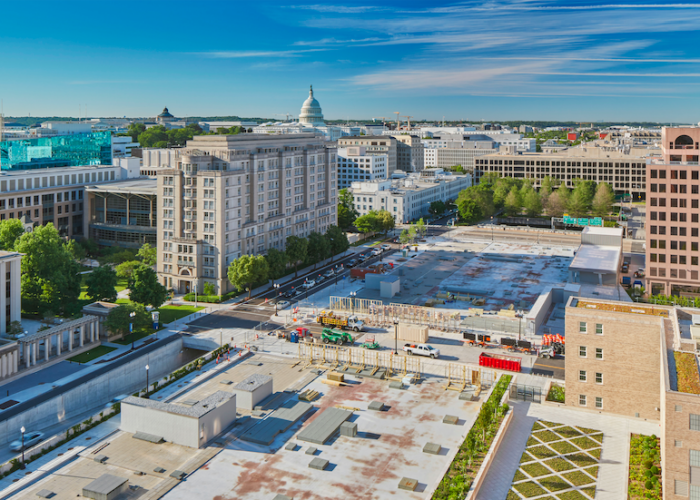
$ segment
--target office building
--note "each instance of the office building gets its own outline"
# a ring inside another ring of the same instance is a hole
[[[700,338],[700,311],[693,309],[570,297],[566,309],[566,406],[658,422],[661,454],[661,481],[664,486],[664,498],[670,500],[700,498],[700,486],[697,479],[700,472],[700,374],[698,370],[698,342]]]
[[[497,151],[491,147],[493,143],[489,141],[461,141],[463,142],[448,143],[449,147],[442,147],[425,150],[425,164],[426,168],[440,168],[445,170],[449,170],[453,167],[459,165],[467,172],[473,174],[476,158],[482,156],[495,153]]]
[[[396,139],[397,153],[397,158],[396,169],[409,173],[413,172],[417,173],[424,169],[424,147],[419,136],[415,135],[405,134],[391,134]]]
[[[373,155],[367,154],[365,147],[357,146],[342,148],[338,148],[337,153],[338,185],[338,189],[348,188],[354,182],[358,182],[386,179],[388,170],[388,162],[387,155]]]
[[[2,171],[13,170],[22,170],[59,167],[99,165],[112,165],[112,144],[111,131],[83,134],[63,135],[52,137],[3,141],[0,145],[0,167]]]
[[[380,136],[363,136],[358,135],[338,138],[338,148],[353,146],[360,146],[364,147],[367,155],[387,155],[388,168],[387,177],[391,177],[394,171],[398,169],[397,164],[397,141],[394,137],[382,135]]]
[[[599,182],[606,182],[611,185],[616,194],[630,193],[636,201],[644,199],[646,192],[646,159],[642,156],[643,152],[638,150],[627,153],[616,148],[596,147],[577,148],[568,148],[556,154],[530,153],[498,153],[481,156],[475,159],[475,173],[478,180],[486,173],[494,173],[502,177],[529,179],[536,188],[540,187],[542,178],[549,176],[561,180],[563,185],[569,188],[574,188],[573,180],[577,178]]]
[[[84,237],[84,188],[86,184],[94,184],[126,179],[130,172],[119,163],[117,165],[95,166],[6,171],[0,172],[0,220],[15,218],[22,219],[27,228],[53,223],[61,236],[72,238]]]
[[[137,178],[86,186],[84,195],[86,206],[83,225],[87,230],[87,236],[101,246],[114,246],[138,249],[146,242],[155,247],[157,243],[157,180],[150,178]]]
[[[4,334],[9,330],[10,324],[14,321],[21,321],[21,261],[23,254],[15,252],[0,251],[0,334]],[[17,370],[16,364],[13,370]]]
[[[327,148],[323,139],[312,134],[274,135],[245,134],[224,136],[197,136],[171,156],[169,168],[157,169],[158,203],[162,216],[158,225],[158,272],[163,284],[184,294],[196,289],[201,292],[205,283],[212,283],[218,295],[234,289],[227,277],[229,263],[244,254],[264,254],[270,248],[284,250],[288,236],[306,237],[312,232],[323,233],[337,222],[336,206],[337,201],[336,154],[335,148]]]
[[[648,159],[646,163],[646,194],[648,201],[646,216],[646,239],[647,288],[652,294],[679,295],[699,292],[700,248],[700,167],[698,161],[700,150],[700,128],[670,128],[663,128],[661,141],[662,157],[657,159]]]
[[[407,223],[428,215],[428,210],[431,202],[455,200],[461,191],[472,185],[472,175],[411,176],[404,179],[363,182],[353,182],[349,191],[353,194],[355,207],[361,217],[371,211],[387,210],[393,215],[397,224]]]

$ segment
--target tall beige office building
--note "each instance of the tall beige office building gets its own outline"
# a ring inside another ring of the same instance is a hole
[[[197,136],[171,156],[169,168],[157,169],[158,202],[163,212],[158,233],[158,271],[162,284],[181,293],[202,292],[205,283],[213,283],[218,295],[234,289],[226,277],[229,263],[244,254],[265,254],[269,248],[285,249],[286,238],[292,235],[306,238],[312,231],[323,233],[337,221],[336,206],[336,150],[325,146],[323,139],[312,134],[274,135],[259,135],[248,134],[233,136]]]
[[[407,172],[421,172],[424,168],[424,146],[419,135],[403,134],[391,134],[397,140],[397,169]]]

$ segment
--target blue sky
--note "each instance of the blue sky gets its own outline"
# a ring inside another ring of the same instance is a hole
[[[311,83],[328,119],[394,117],[394,111],[420,119],[546,120],[699,122],[700,118],[700,2],[601,0],[386,1],[312,2],[240,1],[121,0],[117,2],[35,0],[3,3],[3,28],[0,32],[0,92],[6,116],[78,115],[79,106],[87,107],[89,116],[155,116],[166,104],[175,116],[226,115],[280,117],[286,113],[297,115]]]

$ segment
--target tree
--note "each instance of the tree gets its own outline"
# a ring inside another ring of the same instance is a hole
[[[250,298],[254,284],[265,282],[268,278],[269,272],[269,267],[267,261],[264,256],[243,255],[230,263],[228,270],[228,277],[230,282],[240,291],[248,289],[248,297]]]
[[[581,189],[574,189],[572,193],[568,202],[567,206],[568,212],[575,217],[581,217],[589,212],[589,207],[586,201],[586,194],[585,190]]]
[[[117,298],[117,294],[116,287],[118,280],[116,272],[110,267],[106,266],[102,266],[93,270],[86,278],[87,288],[87,294],[92,300],[114,302]]]
[[[510,216],[518,215],[522,209],[522,202],[520,198],[520,193],[517,187],[513,186],[511,190],[508,194],[505,200],[504,205],[507,214]]]
[[[385,210],[381,210],[377,213],[376,220],[376,226],[382,231],[387,234],[389,230],[393,230],[395,226],[395,219],[389,211]]]
[[[135,302],[145,305],[151,305],[155,308],[159,308],[167,299],[167,290],[163,285],[159,283],[156,272],[150,267],[142,266],[134,269],[132,282],[130,285],[130,299]]]
[[[145,132],[146,128],[144,123],[133,123],[129,125],[127,131],[127,135],[131,136],[133,142],[137,142],[138,138],[141,133]]]
[[[317,232],[311,232],[308,237],[308,245],[307,258],[313,262],[315,270],[317,263],[327,258],[330,252],[330,245],[327,239],[321,234]]]
[[[611,212],[615,199],[614,193],[611,187],[608,183],[603,182],[598,184],[592,203],[593,214],[601,217],[607,215]]]
[[[462,210],[460,208],[460,215],[469,222],[476,222],[481,219],[490,217],[493,215],[495,208],[492,184],[483,182],[476,186],[472,186],[460,192],[456,203],[458,208],[463,205],[468,209],[470,204],[464,205],[463,200],[468,199],[473,200],[478,208],[478,211],[470,210],[464,212],[473,216],[479,217],[470,220],[462,214]]]
[[[417,234],[417,230],[415,224],[414,226],[413,224],[409,226],[408,233],[409,239],[412,244],[415,242]]]
[[[22,326],[21,322],[17,320],[11,322],[7,331],[7,334],[12,337],[16,337],[16,336],[21,334],[24,332],[24,328]]]
[[[23,233],[15,245],[14,250],[24,254],[21,265],[22,297],[22,307],[25,312],[38,312],[48,310],[58,311],[68,314],[74,314],[78,312],[79,306],[78,298],[80,294],[81,280],[79,273],[79,265],[75,260],[52,223],[42,226],[37,226],[31,233]]]
[[[547,214],[552,217],[562,217],[567,209],[568,191],[565,187],[560,188],[549,196],[547,204]]]
[[[572,192],[572,200],[576,194],[576,199],[578,203],[581,203],[584,208],[582,216],[591,210],[592,201],[596,191],[596,181],[584,180],[577,178],[573,180],[574,188]]]
[[[286,240],[286,248],[285,252],[287,256],[289,263],[293,264],[295,269],[295,278],[298,274],[298,264],[306,260],[308,249],[308,242],[306,239],[295,236],[289,236]]]
[[[440,200],[431,202],[428,210],[431,215],[437,216],[443,214],[446,210],[447,206],[446,205],[443,201]]]
[[[339,193],[338,204],[338,225],[342,228],[347,228],[351,226],[359,215],[354,205],[354,198],[351,192],[346,189],[341,189]]]
[[[408,230],[404,229],[401,233],[399,237],[399,240],[402,245],[404,245],[408,244],[411,240],[411,238]]]
[[[208,296],[212,296],[216,295],[215,285],[213,283],[209,282],[205,282],[203,288],[204,295]]]
[[[470,224],[476,223],[484,217],[480,207],[475,199],[467,198],[460,198],[457,203],[460,216],[464,221]]]
[[[332,256],[340,254],[348,250],[349,246],[349,242],[345,233],[337,226],[332,225],[326,230],[325,236],[329,241]]]
[[[130,325],[132,325],[134,331],[150,326],[150,318],[148,313],[142,304],[124,304],[111,310],[104,322],[105,328],[113,335],[118,335],[123,338],[130,330]],[[135,313],[135,316],[132,318],[130,313]]]
[[[0,222],[0,247],[4,250],[9,251],[13,250],[16,242],[23,233],[25,232],[24,225],[19,219],[7,219]]]
[[[524,207],[526,211],[527,215],[531,217],[538,216],[542,213],[542,203],[540,195],[533,189],[529,189],[525,195],[523,202]]]
[[[288,262],[287,255],[283,252],[274,248],[270,248],[267,253],[266,258],[267,259],[270,277],[274,279],[280,278],[285,275],[287,262]]]
[[[86,249],[75,240],[71,239],[65,244],[68,250],[76,261],[80,262],[86,258],[87,254]]]
[[[119,278],[126,279],[130,284],[133,280],[133,276],[134,270],[145,265],[141,262],[136,260],[132,260],[121,263],[116,268],[116,273]]]
[[[141,247],[137,253],[137,256],[140,257],[144,265],[149,266],[154,266],[157,261],[157,248],[153,247],[148,243],[144,243]]]
[[[420,238],[424,238],[427,232],[427,228],[422,218],[420,218],[418,222],[415,225],[415,229],[416,233]]]
[[[357,218],[354,223],[355,227],[362,233],[377,232],[381,230],[380,223],[378,219],[378,213],[373,210],[368,213],[364,215]]]

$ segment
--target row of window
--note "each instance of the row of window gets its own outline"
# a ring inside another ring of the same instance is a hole
[[[668,269],[668,277],[673,278],[685,280],[688,275],[687,271],[683,269]],[[663,278],[667,277],[667,272],[666,268],[661,268],[651,267],[649,270],[649,276],[654,277],[659,277]],[[698,271],[693,270],[689,272],[690,280],[698,280]]]
[[[579,370],[579,381],[582,382],[587,382],[588,380],[587,371],[583,370]],[[595,383],[598,384],[603,384],[603,374],[599,372],[595,372]]]
[[[687,199],[670,198],[670,206],[673,208],[687,208]],[[650,200],[650,206],[656,207],[657,206],[662,207],[666,207],[666,198],[659,198],[652,197]],[[691,200],[691,208],[699,208],[698,198]]]
[[[587,358],[588,350],[587,351],[587,346],[579,346],[579,357],[582,358]],[[602,360],[604,359],[603,354],[603,348],[595,348],[595,359]]]
[[[669,216],[671,222],[687,222],[687,213],[683,212],[679,213],[671,212]],[[667,221],[667,212],[662,212],[650,211],[650,220],[655,221],[657,220],[662,221]],[[691,222],[698,223],[699,219],[699,214],[691,214]]]
[[[684,227],[679,227],[671,226],[668,233],[672,236],[687,236],[687,229]],[[650,225],[650,234],[667,235],[667,226],[662,226]],[[698,228],[691,228],[691,237],[698,237],[699,233]]]
[[[670,179],[674,180],[678,179],[683,180],[687,180],[687,171],[683,170],[670,170],[669,173],[670,175]],[[667,179],[667,170],[662,170],[650,169],[650,178],[655,179]],[[700,171],[691,171],[691,180],[700,180]]]
[[[676,250],[687,251],[687,241],[681,241],[671,240],[669,243],[671,250]],[[666,240],[662,240],[650,239],[650,248],[657,249],[667,249]],[[691,251],[699,251],[699,242],[690,242],[690,247]]]
[[[688,192],[686,184],[669,184],[669,193],[687,194]],[[667,184],[662,184],[650,183],[650,191],[653,193],[667,193]],[[700,185],[691,185],[691,190],[689,191],[693,194],[700,194]]]
[[[667,261],[671,264],[675,264],[686,265],[688,260],[686,256],[682,255],[669,255],[669,260]],[[650,253],[650,262],[667,263],[666,254],[662,254]],[[699,264],[697,256],[690,256],[690,264],[694,266],[698,266]]]
[[[583,321],[579,323],[579,333],[588,333],[588,323]],[[596,323],[595,326],[595,331],[596,335],[603,335],[603,324]]]
[[[579,395],[579,405],[583,407],[587,406],[588,401],[587,400],[587,395],[583,394]],[[595,397],[595,408],[598,409],[603,409],[603,398],[601,397]]]

